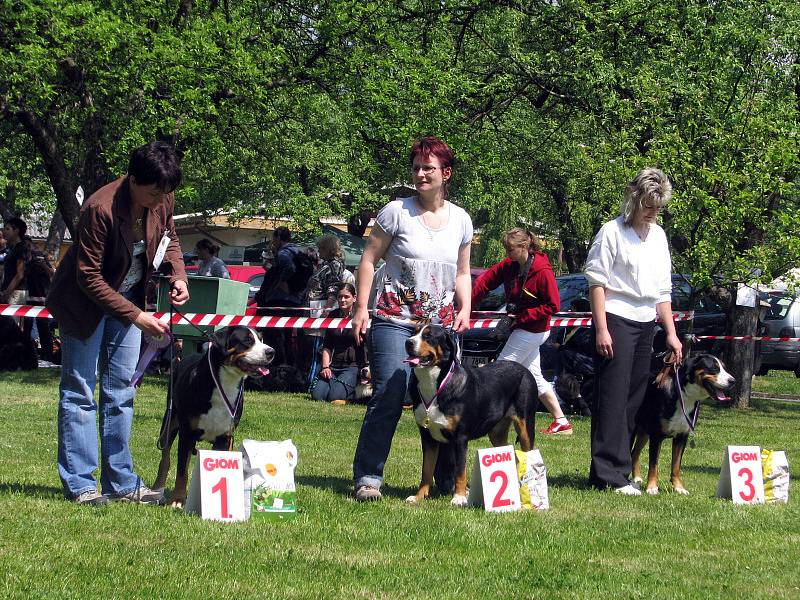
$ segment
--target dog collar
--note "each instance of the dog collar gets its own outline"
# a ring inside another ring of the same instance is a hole
[[[440,384],[436,392],[431,399],[430,402],[426,402],[424,398],[420,393],[421,398],[426,411],[429,411],[438,398],[440,394],[452,377],[456,369],[457,361],[453,360],[451,366],[446,375]]]
[[[215,371],[211,362],[211,353],[210,348],[207,351],[209,368],[211,373],[212,379],[223,400],[227,410],[231,418],[235,420],[235,415],[238,410],[240,404],[243,396],[244,379],[240,382],[235,403],[231,403],[225,392],[219,382],[216,376]]]

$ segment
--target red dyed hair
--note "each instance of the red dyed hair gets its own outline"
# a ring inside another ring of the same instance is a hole
[[[409,162],[412,167],[414,160],[418,155],[425,159],[432,155],[438,159],[442,168],[453,167],[454,154],[450,147],[442,140],[434,136],[428,136],[416,140],[412,146],[409,156]]]
[[[454,159],[454,153],[450,147],[442,140],[434,136],[427,136],[416,140],[413,144],[409,156],[409,163],[413,167],[414,161],[417,156],[427,160],[431,155],[437,158],[442,169],[447,168],[451,168],[451,176],[443,184],[445,198],[449,197],[449,184],[452,179],[452,170]]]

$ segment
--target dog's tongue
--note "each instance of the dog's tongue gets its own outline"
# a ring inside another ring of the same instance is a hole
[[[723,403],[730,402],[731,400],[730,396],[725,395],[721,390],[716,390],[716,397],[718,401],[719,402]]]
[[[403,361],[413,366],[419,366],[420,364],[420,358],[418,357],[409,357]]]
[[[258,367],[257,370],[260,376],[265,376],[269,374],[269,370],[266,368],[262,367]]]

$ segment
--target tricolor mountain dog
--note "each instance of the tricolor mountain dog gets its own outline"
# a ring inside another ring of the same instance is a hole
[[[173,394],[168,398],[161,431],[162,455],[154,488],[160,489],[164,487],[170,467],[170,449],[177,435],[178,439],[176,483],[172,496],[172,506],[181,507],[186,500],[188,472],[190,456],[195,453],[196,443],[201,440],[211,442],[214,450],[231,451],[233,443],[233,433],[240,420],[243,410],[243,382],[248,375],[263,376],[269,372],[267,368],[274,358],[274,350],[263,342],[255,330],[242,326],[230,326],[215,332],[203,352],[186,357],[174,366]]]
[[[522,451],[533,449],[535,403],[538,397],[536,382],[530,372],[520,364],[510,361],[497,361],[479,368],[466,367],[459,362],[456,342],[453,335],[441,326],[428,324],[421,327],[418,332],[406,341],[407,361],[413,368],[409,389],[414,414],[421,436],[423,455],[422,478],[418,493],[407,498],[407,502],[416,503],[429,496],[441,444],[451,444],[455,475],[455,489],[451,504],[464,507],[467,503],[466,453],[469,441],[487,435],[494,447],[508,444],[508,431],[513,423]]]
[[[675,492],[685,495],[689,494],[681,480],[681,466],[683,454],[690,434],[694,429],[701,400],[706,397],[723,402],[727,399],[725,392],[734,384],[734,378],[728,373],[720,360],[710,354],[696,354],[688,359],[675,376],[672,365],[668,365],[648,386],[644,401],[635,418],[635,432],[632,447],[632,474],[635,482],[642,483],[640,455],[649,438],[649,459],[646,489],[648,494],[655,495],[659,493],[657,468],[661,444],[666,438],[672,438],[671,483]]]

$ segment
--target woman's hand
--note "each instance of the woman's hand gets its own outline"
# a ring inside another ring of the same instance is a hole
[[[323,367],[320,371],[318,377],[325,380],[330,380],[332,376],[332,372],[330,368],[331,367]]]
[[[456,316],[453,326],[453,331],[457,333],[462,333],[466,331],[470,328],[469,311],[459,311]]]
[[[169,328],[168,324],[162,322],[157,319],[151,314],[145,312],[141,312],[134,321],[134,325],[145,333],[153,337],[157,337],[168,332]]]
[[[667,336],[666,341],[667,346],[672,350],[674,362],[677,364],[681,363],[683,359],[682,350],[682,345],[679,339],[676,334],[672,334]]]
[[[597,329],[595,336],[596,349],[598,354],[602,357],[608,360],[613,359],[613,342],[609,332],[606,330],[601,331]]]
[[[369,322],[369,314],[367,308],[365,307],[357,307],[353,316],[351,324],[355,340],[358,345],[362,344],[366,336],[366,333]]]
[[[178,306],[183,305],[189,298],[187,283],[181,280],[177,280],[171,285],[170,298],[171,303]]]

